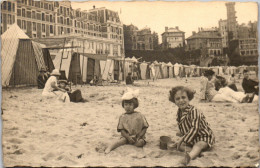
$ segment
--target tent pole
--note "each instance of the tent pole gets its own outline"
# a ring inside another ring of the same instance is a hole
[[[82,68],[81,75],[82,73],[82,82],[81,86],[82,88],[83,80],[83,76],[84,72],[83,74],[84,66],[84,58],[85,56],[84,55],[85,43],[84,44],[85,40],[83,40],[83,55]]]
[[[79,59],[78,61],[78,56],[80,56],[79,52],[78,51],[78,47],[77,49],[76,60],[78,63]],[[76,72],[76,87],[77,85],[77,78],[78,74]],[[80,67],[79,66],[79,68],[80,68]]]
[[[64,41],[62,54],[61,58],[60,67],[59,69],[61,69],[62,62],[64,51],[66,40],[66,38],[64,38]]]

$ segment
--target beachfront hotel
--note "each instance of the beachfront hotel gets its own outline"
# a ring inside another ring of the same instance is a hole
[[[43,0],[39,1],[29,0],[18,0],[16,1],[5,1],[1,2],[1,34],[5,32],[12,24],[17,24],[29,37],[44,43],[48,46],[48,41],[43,39],[49,39],[57,37],[72,37],[70,36],[80,37],[82,44],[77,44],[81,46],[85,45],[85,52],[93,54],[106,54],[110,56],[124,57],[123,32],[123,25],[120,20],[118,13],[105,8],[97,8],[93,5],[93,9],[81,11],[81,9],[72,9],[71,2],[69,1],[47,1]],[[84,38],[84,44],[82,41]]]

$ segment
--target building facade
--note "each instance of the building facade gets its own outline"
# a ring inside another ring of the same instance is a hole
[[[175,28],[171,28],[165,27],[165,31],[166,32],[162,33],[162,45],[163,49],[173,48],[180,47],[184,47],[185,45],[185,32],[181,31],[177,25]]]
[[[46,38],[58,36],[66,36],[77,35],[83,37],[90,49],[88,50],[93,54],[107,54],[111,56],[124,56],[123,33],[123,26],[119,18],[118,13],[104,8],[97,8],[93,7],[93,9],[82,11],[79,9],[72,9],[70,1],[49,1],[43,0],[39,1],[29,0],[18,0],[16,1],[3,1],[1,4],[1,22],[1,34],[5,32],[12,24],[17,24],[30,38]]]
[[[222,40],[222,47],[224,48],[228,47],[228,35],[227,24],[227,20],[221,20],[223,19],[219,20],[219,33],[221,34]]]
[[[194,50],[201,50],[202,56],[221,56],[223,55],[222,38],[220,34],[219,33],[217,28],[213,28],[207,29],[199,28],[199,32],[198,33],[194,32],[192,34],[192,36],[191,36],[186,39],[187,41],[187,48],[185,48],[189,51]]]
[[[239,38],[238,37],[237,24],[236,17],[237,19],[236,15],[235,6],[235,2],[228,2],[224,5],[226,5],[227,11],[227,26],[229,41],[235,39]]]
[[[131,24],[132,25],[124,25],[124,31],[125,49],[128,50],[154,50],[158,45],[158,34],[154,32],[152,33],[150,28],[148,27],[146,27],[140,30],[135,26]]]
[[[231,59],[233,64],[236,65],[257,65],[258,63],[258,55],[259,57],[258,50],[258,42],[256,38],[242,38],[244,39],[240,39],[232,40],[230,43],[230,52],[231,50],[230,57]]]

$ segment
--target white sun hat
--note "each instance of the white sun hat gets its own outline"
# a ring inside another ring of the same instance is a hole
[[[131,100],[133,98],[137,98],[139,94],[139,89],[133,90],[135,89],[127,88],[127,91],[123,94],[122,99],[123,100]]]
[[[59,71],[59,69],[54,69],[50,75],[56,76],[60,76],[61,75]]]

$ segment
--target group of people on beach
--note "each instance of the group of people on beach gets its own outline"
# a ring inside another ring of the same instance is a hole
[[[43,89],[42,95],[45,97],[51,98],[53,97],[57,98],[63,102],[86,102],[87,100],[82,97],[82,94],[80,90],[79,89],[72,91],[73,90],[69,87],[69,82],[68,84],[67,80],[59,80],[59,78],[61,75],[60,71],[58,69],[54,69],[48,76],[45,75],[45,71],[43,70],[41,70],[41,71],[38,78],[38,88],[40,89],[44,88]],[[39,82],[39,79],[45,79],[43,80]],[[40,83],[40,87],[39,85]]]
[[[185,156],[181,162],[183,165],[187,165],[192,160],[199,156],[202,151],[208,150],[215,144],[215,136],[203,113],[194,106],[189,103],[194,97],[195,91],[183,86],[177,86],[170,89],[169,100],[171,102],[178,106],[177,115],[177,121],[179,132],[175,135],[180,137],[179,141],[168,147],[170,150],[175,149],[185,152]],[[238,92],[233,78],[229,84],[224,77],[216,76],[216,78],[213,70],[206,70],[201,81],[201,91],[203,94],[201,98],[210,101],[242,103],[249,103],[253,101],[258,101],[258,83],[250,79],[247,70],[244,71],[244,77],[242,85],[245,92]],[[145,135],[149,125],[144,115],[134,110],[139,106],[138,99],[138,90],[129,89],[122,97],[122,106],[125,112],[120,116],[117,128],[117,131],[121,133],[120,139],[114,142],[107,147],[105,151],[106,154],[110,153],[111,151],[120,146],[127,144],[131,144],[137,147],[143,147],[146,143],[146,139]]]
[[[219,76],[215,76],[215,75],[214,71],[210,70],[208,70],[204,72],[204,76],[201,77],[201,89],[200,91],[201,95],[201,100],[209,101],[214,102],[224,102],[243,103],[247,103],[258,102],[258,82],[254,81],[251,79],[249,79],[249,72],[245,69],[243,73],[244,74],[244,78],[242,83],[242,87],[245,91],[243,92],[238,91],[236,86],[235,83],[235,79],[233,74],[231,78],[229,84],[228,81],[223,77]]]
[[[190,161],[200,155],[201,152],[209,149],[215,144],[215,136],[206,119],[202,112],[194,106],[189,103],[194,97],[195,91],[183,86],[175,86],[169,92],[169,101],[173,103],[178,107],[176,119],[179,131],[175,136],[180,136],[179,140],[170,147],[171,150],[176,149],[185,152],[185,156],[181,162],[183,165],[187,165]],[[215,76],[214,71],[210,70],[206,70],[201,80],[201,100],[216,102],[223,102],[246,103],[258,101],[258,82],[249,79],[248,71],[244,70],[244,77],[242,85],[244,92],[237,91],[234,79],[230,80],[233,82],[228,83],[225,78],[219,76]],[[110,144],[105,150],[105,154],[107,154],[118,147],[127,144],[131,144],[137,147],[143,147],[146,143],[146,132],[149,126],[148,122],[143,114],[135,110],[139,105],[138,98],[139,90],[129,89],[122,95],[122,106],[125,112],[120,117],[118,122],[117,131],[121,133],[120,139]],[[54,69],[45,84],[42,94],[44,96],[57,96],[58,92],[69,93],[69,100],[84,101],[79,90],[72,92],[66,88],[67,82],[63,81],[59,81],[59,86],[58,83],[60,73],[58,69]],[[129,73],[128,85],[133,83],[133,82]]]

